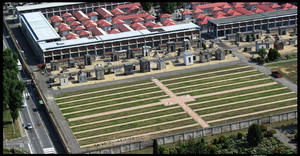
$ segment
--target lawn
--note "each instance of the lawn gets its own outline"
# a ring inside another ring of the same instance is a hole
[[[9,140],[21,137],[20,129],[18,120],[15,121],[14,125],[12,125],[12,121],[11,116],[9,110],[10,112],[9,108],[8,110],[3,111],[3,141],[4,141],[6,137],[8,141]],[[13,129],[14,126],[14,130]],[[15,130],[15,132],[13,131]]]
[[[267,67],[272,70],[278,70],[278,72],[283,74],[283,76],[292,82],[296,84],[297,84],[297,60],[293,60],[295,61],[282,62],[271,64],[266,64]]]

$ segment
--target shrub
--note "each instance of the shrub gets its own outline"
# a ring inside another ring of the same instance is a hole
[[[276,131],[274,130],[268,130],[266,133],[267,138],[268,137],[272,137],[274,133],[275,135],[276,133]]]
[[[216,154],[217,152],[217,147],[214,145],[210,145],[208,146],[210,154]]]
[[[255,123],[251,125],[248,130],[247,140],[249,145],[252,146],[256,146],[260,143],[262,142],[263,138],[263,134],[261,130],[260,125],[259,125]]]
[[[224,145],[223,146],[224,149],[228,149],[229,147],[230,146],[228,141],[225,141]]]
[[[244,135],[242,132],[238,132],[238,139],[242,139]]]
[[[158,150],[159,154],[163,154],[164,152],[165,150],[166,152],[166,148],[163,146],[159,146],[159,149]]]
[[[202,137],[200,142],[202,143],[205,143],[204,137],[203,139]]]
[[[224,143],[226,141],[226,137],[223,135],[219,137],[218,143]]]
[[[246,37],[246,42],[249,42],[250,40],[250,35],[248,33]]]
[[[153,142],[153,154],[158,154],[158,144],[157,139],[154,139]]]
[[[261,125],[260,125],[262,132],[266,132],[267,130],[267,125],[263,124]]]
[[[215,137],[212,141],[213,146],[214,145],[218,144],[218,139],[216,138]]]
[[[247,47],[244,47],[244,52],[246,52],[247,51]]]
[[[297,130],[294,137],[295,142],[297,142]]]

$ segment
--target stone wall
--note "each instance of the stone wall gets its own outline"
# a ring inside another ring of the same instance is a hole
[[[178,133],[157,138],[158,145],[164,145],[166,144],[178,142],[180,140],[182,141],[187,140],[190,138],[195,139],[193,138],[198,138],[206,136],[210,136],[215,134],[219,134],[232,131],[237,130],[248,128],[251,124],[256,123],[261,124],[278,122],[293,119],[297,119],[297,110],[293,110],[293,111],[286,112],[268,116],[270,117],[262,118],[254,118],[236,122],[228,123],[221,125],[214,126],[207,128],[196,129],[196,130]],[[143,142],[142,141],[109,147],[85,151],[84,154],[116,154],[123,153],[136,150],[140,150],[148,147],[152,147],[152,140],[148,140]]]

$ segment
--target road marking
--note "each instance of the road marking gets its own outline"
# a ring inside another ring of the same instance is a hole
[[[32,152],[31,145],[30,146],[31,143],[27,143],[31,154],[35,154]],[[30,142],[30,138],[29,141]]]
[[[52,148],[43,148],[44,154],[56,154],[56,152],[54,148],[55,147],[50,147]]]

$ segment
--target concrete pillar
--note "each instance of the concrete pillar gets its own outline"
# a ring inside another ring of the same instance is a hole
[[[138,48],[138,43],[137,39],[135,39],[136,41],[136,48]],[[106,3],[105,2],[105,4],[106,4]]]
[[[218,38],[218,26],[216,26],[215,29],[216,34],[216,38]]]
[[[113,43],[111,41],[111,48],[113,52]]]
[[[63,50],[60,50],[60,56],[61,60],[63,57],[62,54],[63,56],[62,51]]]
[[[223,31],[225,33],[223,33],[225,37],[226,33],[225,25],[223,25]]]
[[[144,46],[146,46],[146,39],[144,37]]]
[[[120,50],[122,50],[121,42],[119,41]]]
[[[176,37],[176,42],[178,42],[178,35],[177,34],[178,34],[177,32],[175,37]]]
[[[154,37],[152,37],[152,47],[154,47]]]
[[[51,54],[52,60],[54,60],[54,55],[52,50],[52,56]]]
[[[288,25],[290,25],[290,15],[288,18]]]
[[[77,51],[78,57],[80,56],[79,47],[77,47]]]
[[[269,117],[269,123],[272,123],[272,118],[271,120],[272,116],[271,114]]]
[[[94,45],[95,50],[95,54],[97,57],[97,50],[96,45]]]
[[[69,58],[71,58],[71,49],[69,47],[68,51],[69,49]]]
[[[233,24],[231,24],[231,34],[233,34]]]
[[[191,39],[193,39],[193,32],[191,32]]]
[[[170,35],[168,33],[168,42],[170,42]]]
[[[160,44],[162,44],[162,36],[160,34]]]
[[[283,17],[281,17],[281,26],[283,26]]]
[[[238,23],[238,32],[240,32],[240,23]]]
[[[87,54],[89,54],[87,46],[85,46]]]
[[[245,22],[246,32],[248,31],[248,26],[247,22]]]
[[[85,13],[88,13],[87,8],[87,3],[85,3],[85,7],[86,11]]]
[[[203,38],[201,36],[201,30],[199,28],[199,38]]]
[[[260,19],[260,30],[262,30],[262,21]]]
[[[267,29],[269,29],[269,19],[267,19]]]
[[[102,47],[103,45],[103,54],[105,51],[105,47],[103,42]]]

